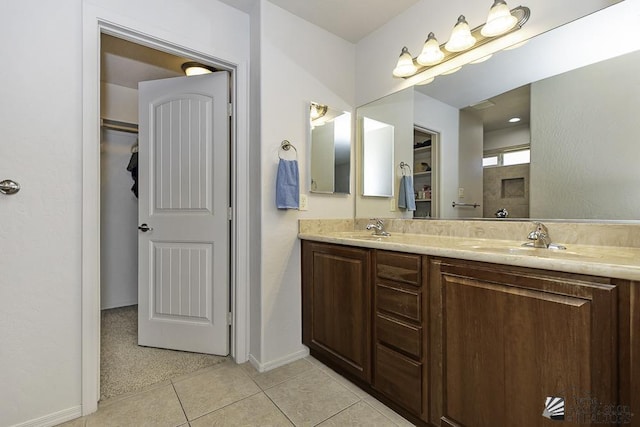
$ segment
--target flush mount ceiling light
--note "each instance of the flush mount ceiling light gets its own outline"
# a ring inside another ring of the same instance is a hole
[[[478,63],[489,58],[494,53],[512,46],[518,41],[505,38],[503,42],[490,43],[520,29],[528,20],[530,16],[530,9],[522,5],[510,10],[504,0],[495,0],[489,12],[486,23],[471,30],[464,16],[460,15],[453,29],[449,39],[444,45],[439,45],[434,33],[430,32],[418,57],[413,58],[407,48],[403,48],[393,73],[395,77],[409,78],[431,69],[433,71],[425,74],[425,78],[430,79],[440,75],[446,74],[468,63]]]
[[[516,123],[522,120],[518,117],[513,117],[508,120],[509,123]]]
[[[197,62],[186,62],[181,65],[182,71],[188,76],[200,75],[205,74],[211,73],[216,70],[212,67],[201,64]]]

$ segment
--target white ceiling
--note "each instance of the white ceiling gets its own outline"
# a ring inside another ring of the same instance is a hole
[[[421,0],[268,0],[273,4],[344,39],[353,43],[357,42]],[[250,12],[256,0],[219,0],[242,11]]]
[[[421,0],[268,0],[272,3],[307,21],[312,23],[354,44],[407,9]]]

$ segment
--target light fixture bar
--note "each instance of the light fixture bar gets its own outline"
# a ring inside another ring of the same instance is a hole
[[[443,64],[463,54],[465,54],[479,47],[519,30],[529,19],[530,15],[530,8],[523,6],[519,6],[511,9],[511,14],[517,18],[517,23],[512,29],[499,36],[491,37],[486,37],[481,34],[484,24],[477,27],[471,30],[471,34],[476,40],[476,42],[472,48],[458,52],[451,52],[445,49],[445,43],[441,44],[440,48],[444,55],[441,61],[436,64],[430,65],[422,65],[417,62],[417,56],[413,61],[416,68],[415,72],[409,75],[396,76],[404,78],[410,78],[429,69]]]

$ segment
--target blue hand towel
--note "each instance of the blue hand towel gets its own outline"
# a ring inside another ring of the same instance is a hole
[[[299,209],[299,176],[297,160],[288,160],[280,159],[278,166],[276,186],[276,203],[278,209]]]
[[[416,209],[415,198],[413,186],[412,177],[403,175],[401,179],[400,184],[398,199],[398,207],[403,208],[409,211],[415,211]]]

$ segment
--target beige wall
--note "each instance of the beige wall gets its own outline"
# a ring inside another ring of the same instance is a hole
[[[531,85],[531,217],[542,218],[552,217],[576,219],[586,218],[627,219],[638,219],[640,215],[640,199],[637,188],[640,183],[639,152],[637,137],[640,133],[640,121],[633,112],[640,111],[640,51],[559,75]]]

